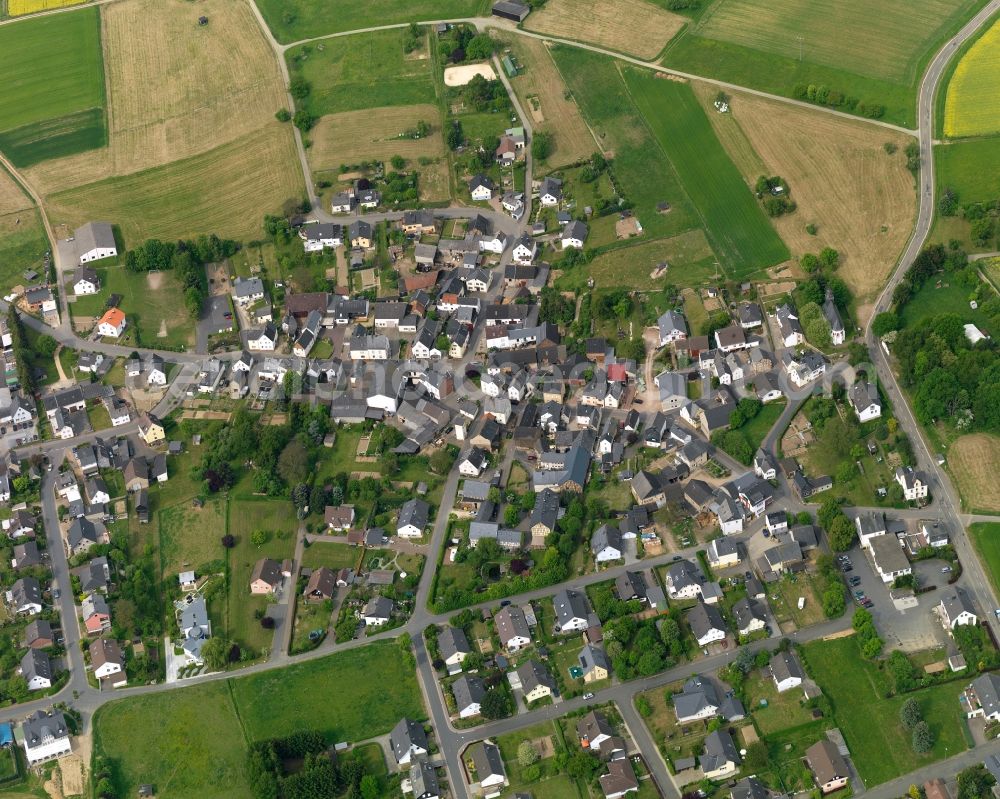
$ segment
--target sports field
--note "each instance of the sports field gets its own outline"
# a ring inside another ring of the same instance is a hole
[[[956,481],[963,500],[970,512],[982,511],[987,512],[1000,513],[1000,492],[995,477],[1000,471],[1000,438],[986,433],[962,435],[948,447],[947,460]]]
[[[439,108],[427,104],[411,106],[394,106],[334,114],[323,117],[310,133],[312,144],[307,153],[313,171],[338,173],[340,166],[375,160],[388,161],[397,154],[411,162],[407,169],[416,169],[420,174],[419,190],[422,198],[429,201],[449,198],[448,171],[444,141],[441,133]],[[421,119],[431,125],[431,134],[421,139],[399,138],[405,131],[413,129]],[[433,163],[419,164],[419,158],[435,159]]]
[[[285,44],[334,33],[394,24],[484,16],[489,14],[490,0],[412,0],[402,3],[397,0],[341,0],[335,3],[323,3],[312,0],[257,0],[257,5],[276,39]]]
[[[1000,198],[1000,136],[987,138],[953,142],[934,147],[936,171],[935,176],[938,188],[951,187],[957,192],[960,203],[977,202],[986,202]]]
[[[1000,21],[996,21],[969,49],[961,58],[947,87],[944,117],[944,131],[946,136],[953,137],[972,136],[1000,132]]]
[[[771,220],[795,257],[830,246],[842,253],[838,273],[860,299],[878,291],[910,235],[916,203],[914,185],[903,155],[908,136],[745,94],[733,95],[728,114],[718,114],[712,105],[717,89],[701,83],[693,85],[720,140],[748,183],[763,174],[782,176],[790,185],[797,212]],[[884,151],[885,142],[896,144],[897,152],[891,156]],[[818,226],[817,235],[811,235],[804,229],[809,222]]]
[[[81,4],[88,0],[7,0],[6,4],[7,8],[7,14],[12,17],[19,16]]]
[[[626,87],[616,62],[609,58],[577,48],[557,46],[551,50],[560,72],[606,156],[613,159],[613,170],[624,194],[634,205],[634,210],[648,238],[674,235],[700,226],[700,222],[663,151],[650,132]],[[658,213],[657,205],[662,202],[670,203],[670,213]]]
[[[54,194],[45,199],[54,224],[64,223],[74,228],[91,219],[110,219],[120,225],[127,246],[150,237],[173,239],[214,232],[227,237],[252,239],[260,236],[263,214],[278,210],[285,199],[302,196],[304,188],[290,127],[273,121],[268,127],[203,154],[133,174],[112,178]]]
[[[773,228],[744,180],[715,135],[706,115],[689,84],[658,78],[655,74],[630,68],[625,71],[626,84],[661,147],[667,155],[685,190],[701,218],[710,243],[728,272],[738,280],[764,268],[786,260],[789,256],[788,249]]]
[[[527,29],[561,38],[580,40],[611,50],[646,59],[654,59],[685,24],[685,18],[667,11],[646,0],[616,0],[612,3],[595,0],[549,0],[542,8],[531,13],[523,23]]]
[[[128,0],[102,8],[104,55],[108,76],[109,143],[106,149],[35,166],[28,175],[37,189],[46,194],[182,160],[236,140],[273,123],[275,111],[287,104],[279,65],[246,3],[204,0],[195,7],[185,0]],[[210,18],[207,26],[197,25],[199,14]]]
[[[511,49],[522,71],[510,81],[526,113],[530,115],[534,131],[552,133],[554,143],[553,151],[548,160],[549,165],[556,167],[572,163],[589,156],[599,148],[582,117],[579,107],[568,90],[544,42],[528,37],[515,37],[511,43]]]
[[[6,77],[0,85],[0,149],[18,166],[26,166],[41,160],[100,147],[107,141],[104,114],[105,92],[98,9],[85,9],[78,12],[42,17],[0,27],[0,70]]]
[[[292,78],[300,76],[309,82],[312,90],[302,104],[316,116],[383,106],[406,105],[435,102],[435,91],[426,33],[422,31],[421,46],[409,54],[404,51],[404,42],[408,35],[405,30],[395,29],[335,38],[291,48],[285,55]]]

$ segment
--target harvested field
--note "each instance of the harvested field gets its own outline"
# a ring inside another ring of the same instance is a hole
[[[88,0],[7,0],[7,12],[9,16],[14,17],[81,4]]]
[[[108,5],[103,11],[103,34],[109,98],[109,148],[98,157],[91,153],[48,163],[33,170],[30,177],[43,193],[79,186],[116,175],[124,175],[197,155],[261,129],[274,121],[274,113],[286,104],[280,69],[247,4],[216,0],[202,0],[196,8],[183,0],[131,0]],[[208,15],[211,24],[203,27],[196,24],[198,15]]]
[[[979,135],[1000,132],[1000,21],[996,21],[961,58],[947,87],[944,118],[944,131],[946,136],[955,137]]]
[[[273,121],[268,127],[203,154],[126,176],[116,177],[54,194],[45,199],[54,224],[63,223],[73,228],[92,218],[114,219],[120,226],[127,245],[152,237],[173,239],[211,233],[238,238],[254,238],[260,236],[262,214],[279,209],[286,198],[300,196],[304,191],[291,129],[287,126]]]
[[[33,204],[29,197],[25,194],[16,181],[4,169],[0,168],[0,216],[27,208],[31,208]]]
[[[1000,438],[984,433],[961,436],[952,443],[948,450],[947,456],[949,465],[958,485],[959,491],[968,510],[974,511],[1000,512],[1000,491],[995,478],[1000,469]]]
[[[860,300],[871,296],[881,287],[910,235],[916,207],[916,191],[902,153],[909,138],[900,134],[742,94],[733,96],[729,114],[719,115],[710,105],[716,91],[705,84],[694,84],[715,131],[749,184],[762,174],[779,175],[787,180],[798,211],[772,221],[795,257],[830,246],[841,252],[839,273]],[[889,141],[899,148],[891,157],[882,148]],[[817,236],[809,235],[804,228],[809,222],[818,225]]]
[[[444,71],[444,82],[446,86],[452,87],[463,86],[469,83],[476,75],[480,75],[487,80],[496,80],[496,75],[494,69],[489,63],[479,63],[477,64],[471,64],[447,67]]]
[[[556,167],[576,162],[600,149],[584,120],[574,99],[568,95],[567,87],[545,43],[529,37],[517,37],[512,45],[512,51],[524,70],[510,82],[527,113],[533,116],[535,132],[548,132],[553,135],[554,149],[547,162],[552,166]]]
[[[440,113],[436,107],[428,105],[386,107],[361,111],[354,111],[324,116],[310,133],[312,147],[307,151],[312,170],[338,172],[341,165],[373,160],[389,161],[396,154],[412,162],[410,166],[420,173],[419,189],[422,199],[429,200],[449,198],[448,171],[444,144],[439,123]],[[432,132],[422,139],[395,138],[405,131],[414,127],[421,119],[431,124]],[[435,159],[434,163],[422,165],[417,162],[421,157]]]
[[[686,23],[684,17],[670,13],[645,0],[617,0],[613,3],[600,2],[600,0],[549,0],[541,10],[533,12],[526,20],[525,27],[531,30],[555,36],[581,40],[612,50],[647,59],[654,59]]]
[[[703,17],[696,29],[698,35],[781,56],[797,56],[800,38],[806,59],[815,63],[887,80],[908,83],[916,77],[918,61],[943,26],[953,17],[960,18],[970,3],[957,3],[952,0],[882,0],[875,15],[868,0],[841,0],[835,5],[819,0],[724,0]]]

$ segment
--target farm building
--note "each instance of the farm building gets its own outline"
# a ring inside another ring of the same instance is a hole
[[[110,224],[102,222],[89,222],[74,231],[74,236],[80,264],[117,256],[118,252],[113,230]]]
[[[499,0],[492,5],[492,15],[517,22],[522,22],[528,15],[530,8],[525,4],[511,0]]]

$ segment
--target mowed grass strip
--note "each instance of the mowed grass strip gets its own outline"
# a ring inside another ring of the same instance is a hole
[[[757,271],[787,259],[789,251],[772,226],[744,180],[722,147],[689,84],[658,78],[651,72],[628,69],[624,73],[628,88],[646,121],[679,177],[682,185],[703,220],[709,240],[725,266],[735,279],[741,279]]]
[[[197,796],[203,799],[229,799],[235,796],[251,796],[252,792],[245,780],[244,767],[246,746],[242,729],[226,681],[212,683],[112,702],[101,707],[94,719],[94,752],[107,757],[112,765],[120,796],[135,796],[140,784],[153,783],[160,798],[175,799]]]
[[[944,118],[944,134],[950,137],[973,136],[1000,132],[1000,19],[981,36],[961,58],[947,87]]]
[[[844,736],[854,763],[867,786],[876,785],[965,750],[967,746],[961,729],[964,722],[957,699],[957,683],[947,683],[886,699],[880,689],[883,678],[874,664],[861,658],[856,636],[813,642],[802,647],[815,679],[832,704],[835,719]],[[911,735],[899,723],[899,710],[908,697],[916,699],[935,739],[934,747],[926,754],[916,754],[911,747]]]
[[[329,742],[364,740],[387,733],[404,716],[419,720],[426,717],[412,664],[404,655],[396,641],[375,643],[285,668],[272,670],[231,681],[233,697],[250,741],[285,735],[298,730],[315,729],[324,734]]]
[[[800,45],[804,60],[872,77],[909,84],[917,77],[916,66],[938,31],[952,19],[961,19],[977,3],[948,0],[881,0],[876,14],[867,0],[841,0],[834,4],[818,0],[723,0],[707,13],[696,29],[697,35],[729,42],[776,55],[798,57]]]
[[[971,525],[967,528],[976,550],[985,567],[989,579],[995,591],[1000,591],[1000,522],[982,522]]]
[[[285,199],[302,196],[304,188],[292,134],[288,126],[273,121],[268,127],[198,156],[124,176],[111,178],[51,195],[45,199],[53,221],[74,228],[91,219],[111,219],[120,225],[128,247],[148,238],[176,239],[211,233],[237,238],[256,238],[261,234],[262,214],[279,209]]]
[[[997,436],[985,433],[978,433],[959,437],[949,446],[947,454],[948,463],[957,483],[961,495],[966,505],[972,512],[981,511],[1000,513],[1000,489],[995,478],[1000,471],[1000,440]]]
[[[718,114],[711,104],[718,89],[706,83],[692,84],[717,135],[748,183],[763,174],[780,175],[789,182],[798,211],[771,221],[795,256],[832,246],[842,254],[838,273],[860,299],[879,291],[909,237],[916,208],[916,193],[911,173],[906,168],[903,152],[910,137],[865,124],[740,93],[732,95],[729,114]],[[804,229],[809,222],[819,225],[817,234],[811,235]],[[890,141],[898,150],[891,156],[883,148]]]
[[[674,235],[698,227],[700,223],[664,152],[657,144],[628,91],[614,59],[578,48],[555,46],[552,53],[564,81],[579,105],[604,154],[613,159],[613,169],[624,195],[630,200],[648,238]],[[672,210],[665,214],[658,213],[657,206],[660,202],[669,202]]]
[[[685,18],[667,11],[646,0],[617,0],[611,3],[600,0],[548,0],[542,8],[530,14],[524,24],[527,29],[561,38],[581,40],[611,50],[646,59],[654,59],[685,24]]]
[[[490,0],[410,0],[403,4],[396,0],[342,0],[336,3],[319,3],[314,0],[258,0],[257,4],[266,22],[277,40],[284,44],[324,35],[394,24],[486,16],[489,12]]]
[[[89,0],[7,0],[7,12],[9,16],[13,17],[77,5],[87,2]]]
[[[431,60],[429,56],[426,29],[422,29],[420,48],[409,54],[404,52],[404,42],[409,34],[400,28],[329,39],[292,48],[286,52],[286,59],[293,76],[300,76],[310,83],[311,89],[304,106],[316,116],[383,106],[433,103],[435,99]]]

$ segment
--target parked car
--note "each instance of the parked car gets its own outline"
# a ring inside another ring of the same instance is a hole
[[[943,574],[950,573],[952,570],[950,566],[945,566],[941,568],[941,573]]]
[[[584,700],[589,700],[593,699],[595,695],[591,692],[588,692],[582,695]]]

